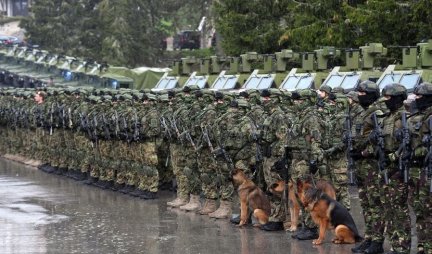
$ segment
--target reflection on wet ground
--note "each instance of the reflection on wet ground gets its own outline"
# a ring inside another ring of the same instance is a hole
[[[12,162],[0,160],[0,253],[237,253],[289,253],[293,254],[314,253],[325,254],[323,253],[340,254],[351,253],[350,248],[354,245],[335,245],[330,243],[331,235],[327,236],[325,243],[321,246],[313,247],[311,241],[302,241],[292,240],[288,232],[265,232],[253,227],[238,228],[225,220],[216,220],[203,216],[165,207],[166,201],[174,198],[174,192],[160,192],[158,200],[144,200],[82,184],[61,176],[52,175]],[[356,221],[360,221],[360,211],[357,200],[354,196],[353,201],[353,214]],[[360,232],[364,231],[363,223],[358,223]]]

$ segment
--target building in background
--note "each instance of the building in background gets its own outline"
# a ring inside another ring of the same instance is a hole
[[[28,16],[29,11],[29,7],[30,7],[33,0],[0,0],[0,10],[2,15],[9,16]]]

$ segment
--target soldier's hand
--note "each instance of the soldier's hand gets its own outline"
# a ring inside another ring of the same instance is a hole
[[[316,160],[310,160],[309,163],[309,170],[312,175],[314,175],[318,170],[318,165]]]

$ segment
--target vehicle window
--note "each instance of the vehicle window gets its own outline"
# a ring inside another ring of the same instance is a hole
[[[420,75],[417,73],[408,73],[403,75],[400,81],[401,84],[406,87],[406,89],[410,90],[412,89],[419,83],[420,79]]]
[[[297,85],[296,89],[304,89],[311,88],[312,86],[313,81],[313,77],[308,75],[309,76],[301,76],[300,79],[299,83]]]
[[[234,89],[236,85],[237,81],[237,77],[235,76],[230,76],[232,77],[228,77],[226,81],[224,87],[223,85],[223,89]]]
[[[357,84],[359,83],[360,79],[360,75],[356,74],[354,75],[346,75],[344,80],[343,81],[341,85],[342,88],[347,89],[354,89]]]
[[[386,86],[389,84],[395,83],[399,83],[401,76],[401,74],[397,74],[391,73],[393,74],[386,74],[382,80],[381,81],[379,85],[380,90],[381,90]]]
[[[342,75],[333,75],[327,80],[328,81],[324,84],[330,86],[332,88],[334,88],[340,86],[344,78],[344,76]]]
[[[261,80],[259,84],[258,85],[257,89],[266,89],[271,88],[271,87],[273,83],[273,78],[270,76],[261,76]]]
[[[245,89],[253,89],[257,88],[260,82],[261,78],[258,76],[253,76],[255,77],[250,77],[248,81],[247,82],[243,87]]]
[[[301,77],[297,76],[291,76],[286,79],[286,80],[281,86],[281,88],[286,89],[284,90],[292,91],[296,90],[296,86]]]

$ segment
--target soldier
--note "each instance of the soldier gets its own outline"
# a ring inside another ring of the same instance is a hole
[[[348,113],[348,99],[342,95],[338,96],[332,93],[328,98],[328,103],[326,103],[327,109],[328,107],[327,113],[324,117],[328,123],[328,128],[326,131],[326,137],[329,139],[328,146],[324,151],[324,153],[328,163],[330,177],[336,190],[336,199],[350,211],[350,199],[348,189],[348,181],[347,166],[344,145],[342,138],[343,137],[346,118]]]
[[[412,161],[409,170],[409,203],[413,208],[416,218],[416,228],[418,239],[418,254],[432,254],[432,192],[431,182],[432,170],[432,150],[431,145],[432,125],[432,84],[428,83],[423,83],[415,88],[414,92],[415,96],[414,107],[416,111],[412,113],[409,119],[409,125],[411,141]]]
[[[280,104],[283,95],[281,91],[276,89],[270,89],[261,91],[261,103],[268,116],[263,123],[261,134],[261,145],[263,149],[264,160],[263,165],[264,176],[267,187],[279,180],[283,180],[280,173],[275,172],[281,168],[275,168],[283,158],[284,154],[284,148],[287,131],[290,126],[290,120],[282,110]],[[268,223],[265,224],[260,228],[267,231],[275,231],[284,230],[284,225],[283,224],[287,215],[280,198],[273,196],[270,197],[271,207],[271,212]]]
[[[384,152],[389,159],[385,158],[385,168],[388,172],[389,183],[387,185],[382,180],[381,197],[387,222],[387,227],[386,232],[390,241],[392,250],[388,253],[394,254],[398,253],[402,254],[406,254],[410,253],[411,240],[410,233],[411,229],[410,224],[410,219],[408,207],[408,185],[404,181],[404,173],[401,167],[404,160],[409,160],[410,155],[408,143],[404,149],[403,144],[399,147],[398,143],[403,139],[403,127],[401,121],[401,115],[404,110],[403,103],[407,96],[406,88],[403,85],[394,83],[386,86],[382,91],[382,95],[385,103],[389,111],[383,119],[382,137],[383,145],[381,148],[377,147],[376,149],[384,148]],[[372,141],[375,145],[379,145],[379,137],[375,134]],[[407,134],[409,132],[407,124],[405,126]]]
[[[377,85],[370,81],[364,81],[357,86],[356,90],[358,94],[359,103],[362,109],[357,115],[352,115],[352,128],[351,132],[353,136],[353,149],[349,154],[355,161],[357,167],[356,176],[357,183],[359,190],[359,198],[362,209],[366,227],[364,240],[354,248],[352,248],[352,252],[357,253],[366,253],[370,254],[383,252],[384,233],[385,220],[382,207],[380,194],[381,182],[381,178],[377,168],[378,163],[374,155],[374,150],[369,141],[369,134],[373,131],[374,127],[372,120],[372,114],[383,115],[382,106],[378,100],[379,96],[379,89]]]

